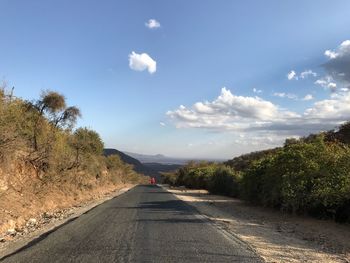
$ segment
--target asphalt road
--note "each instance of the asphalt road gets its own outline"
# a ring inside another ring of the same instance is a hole
[[[177,198],[172,194],[157,186],[136,186],[128,192],[102,204],[72,221],[37,239],[13,254],[2,259],[2,262],[85,262],[213,262],[261,262],[257,256],[238,241],[231,239],[207,220],[202,218],[195,209]]]

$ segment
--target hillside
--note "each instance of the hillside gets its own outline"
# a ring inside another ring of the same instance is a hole
[[[337,222],[350,223],[350,201],[349,197],[350,181],[350,122],[346,122],[336,129],[307,136],[298,139],[292,138],[286,140],[283,147],[246,154],[232,159],[223,164],[213,163],[190,163],[174,173],[164,174],[164,182],[170,184],[178,186],[185,186],[192,189],[205,189],[214,194],[218,194],[237,197],[256,205],[274,208],[293,214],[307,215],[324,219],[331,219]]]
[[[137,159],[138,160],[142,163],[149,163],[168,164],[172,164],[183,165],[185,164],[190,160],[186,159],[177,158],[169,157],[165,156],[161,154],[151,155],[128,152],[124,152],[127,154],[132,157]]]
[[[0,88],[0,238],[9,239],[21,232],[28,223],[29,219],[36,222],[42,219],[44,214],[51,214],[80,205],[91,200],[96,200],[123,187],[127,184],[147,183],[147,179],[137,173],[116,156],[106,157],[102,155],[104,143],[98,133],[87,128],[74,126],[81,115],[79,107],[67,105],[67,101],[64,95],[53,91],[44,91],[36,100],[28,101],[15,96],[4,88]]]
[[[122,152],[115,149],[109,148],[107,148],[103,151],[105,156],[116,155],[118,155],[121,159],[122,161],[131,165],[133,165],[135,171],[137,172],[145,175],[148,176],[156,177],[157,181],[158,180],[160,179],[160,175],[157,171],[152,169],[152,168],[147,166],[143,164],[138,160]]]

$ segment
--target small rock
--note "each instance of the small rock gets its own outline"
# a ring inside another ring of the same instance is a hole
[[[37,225],[37,220],[35,218],[31,218],[27,221],[26,225],[29,227],[32,227]]]
[[[15,231],[18,233],[22,232],[25,230],[23,228],[17,227],[16,226]]]
[[[7,231],[7,235],[12,236],[12,237],[16,236],[17,233],[15,229],[8,229]]]
[[[53,216],[53,214],[49,212],[44,212],[42,216],[43,218],[47,219],[51,219]]]

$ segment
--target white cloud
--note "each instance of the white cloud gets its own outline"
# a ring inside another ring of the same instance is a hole
[[[346,56],[350,54],[350,40],[344,40],[337,49],[336,51],[330,50],[326,50],[324,54],[331,59],[334,59],[338,57]]]
[[[336,89],[337,85],[334,81],[332,77],[330,76],[326,76],[322,78],[315,81],[315,84],[322,86],[323,88],[330,89],[332,91],[334,91]]]
[[[330,57],[328,58],[333,59],[337,57],[339,55],[335,52],[330,50],[326,50],[324,54],[326,55],[324,56]]]
[[[277,92],[272,95],[274,96],[282,98],[286,98],[294,100],[297,100],[308,101],[313,99],[313,96],[310,94],[305,95],[304,97],[299,99],[300,98],[296,95],[291,93],[286,93],[282,92],[282,93]]]
[[[173,111],[168,111],[167,115],[175,122],[177,127],[182,128],[202,128],[230,130],[237,130],[246,129],[250,127],[261,127],[273,120],[284,120],[297,117],[298,114],[283,110],[277,106],[270,102],[257,97],[246,97],[233,95],[230,90],[222,87],[221,93],[213,102],[196,102],[190,109],[182,105],[177,109]]]
[[[152,74],[156,72],[156,61],[151,58],[147,53],[138,54],[133,51],[131,52],[133,53],[129,54],[129,66],[132,70],[139,71],[143,71],[147,69],[150,74]]]
[[[177,109],[172,111],[167,112],[168,117],[174,122],[177,128],[197,128],[214,130],[219,131],[242,131],[255,133],[262,132],[287,136],[296,135],[305,135],[311,132],[316,132],[333,128],[342,122],[348,120],[350,115],[350,93],[334,94],[331,99],[323,100],[315,102],[312,106],[300,114],[279,107],[279,106],[258,97],[245,97],[232,94],[230,90],[222,88],[220,95],[214,100],[210,102],[198,102],[189,108],[182,105]],[[307,94],[302,100],[312,100],[313,98],[311,94]]]
[[[311,94],[307,94],[307,96],[306,94],[302,100],[305,101],[309,101],[314,99],[312,95]]]
[[[156,29],[160,27],[161,26],[159,22],[157,20],[153,19],[149,19],[145,24],[146,27],[150,29]]]
[[[294,94],[288,93],[282,93],[276,92],[272,95],[278,97],[291,99],[296,100],[298,99],[298,96]]]
[[[262,90],[254,88],[253,87],[253,92],[258,94],[262,93]]]
[[[334,92],[336,88],[339,90],[350,87],[350,40],[345,40],[334,50],[325,50],[325,54],[329,59],[323,66],[326,71],[328,77],[332,78],[332,82],[335,84],[331,84],[329,88],[333,89]]]
[[[163,122],[158,123],[161,125],[159,126],[163,126],[163,127],[167,125]]]
[[[316,77],[317,75],[317,73],[316,73],[311,70],[306,70],[300,73],[300,78],[304,79],[309,77],[310,76]]]
[[[310,70],[305,70],[298,75],[296,71],[292,70],[287,74],[288,81],[289,80],[297,80],[301,78],[301,79],[305,79],[309,77],[310,76],[316,77],[317,75],[317,73],[312,71],[312,70],[308,69]]]
[[[307,118],[322,119],[332,121],[344,121],[349,120],[350,112],[350,93],[344,94],[337,94],[333,95],[331,99],[322,100],[322,101],[315,102],[313,107],[306,110],[304,114]]]
[[[295,71],[293,70],[291,70],[287,75],[288,80],[294,80],[292,79],[298,80],[298,77]]]

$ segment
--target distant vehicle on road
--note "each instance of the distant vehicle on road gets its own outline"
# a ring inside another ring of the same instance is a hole
[[[150,184],[154,184],[152,185],[156,184],[156,179],[153,177],[151,177],[150,182]]]

